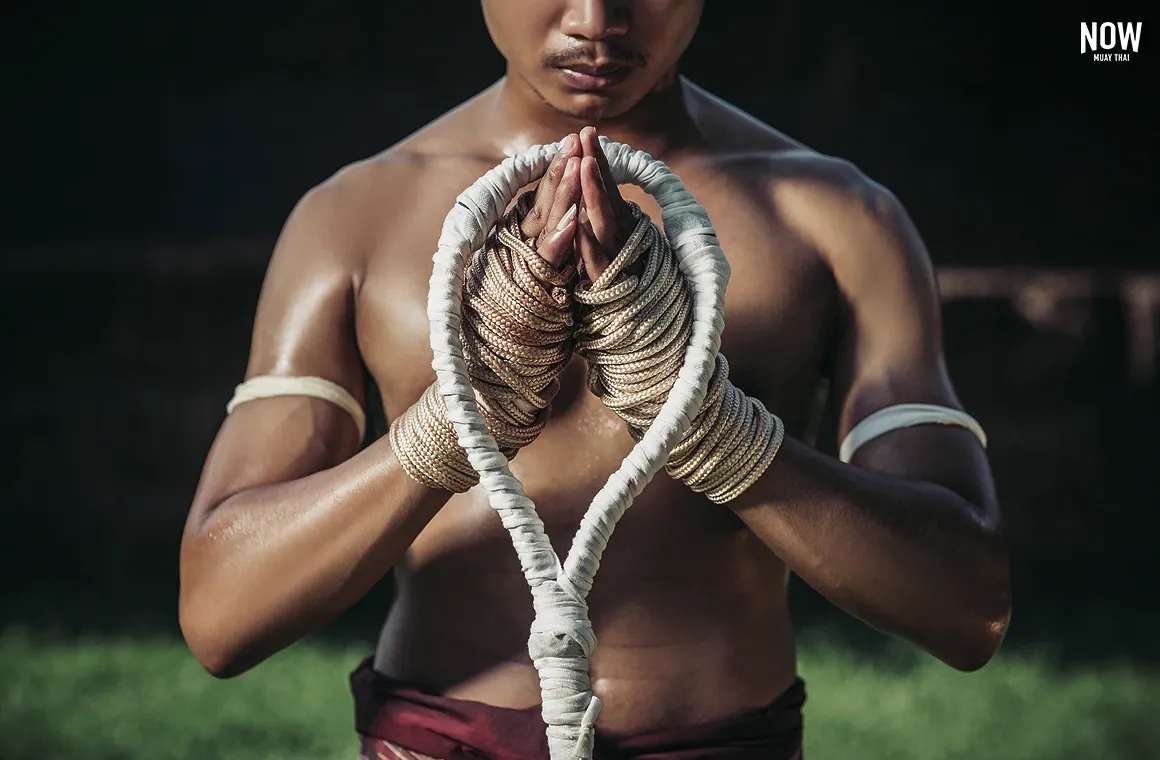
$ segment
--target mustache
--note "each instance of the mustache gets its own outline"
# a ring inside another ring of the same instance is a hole
[[[614,42],[608,42],[602,44],[599,48],[591,46],[578,46],[545,54],[542,61],[545,66],[559,68],[577,64],[594,65],[598,62],[626,66],[643,67],[647,66],[647,57],[642,53]]]

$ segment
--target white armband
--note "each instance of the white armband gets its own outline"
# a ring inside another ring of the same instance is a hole
[[[900,404],[881,409],[866,417],[851,429],[841,444],[839,451],[839,457],[842,462],[848,463],[856,451],[871,440],[894,430],[925,424],[937,424],[957,426],[965,428],[974,434],[985,448],[987,444],[986,434],[974,418],[962,411],[939,405],[925,404]]]
[[[364,437],[366,428],[366,418],[363,409],[354,397],[344,388],[336,383],[321,377],[292,377],[266,375],[250,378],[237,386],[233,397],[227,406],[227,416],[240,404],[257,399],[285,396],[302,396],[315,398],[335,404],[351,415],[357,425],[359,441]]]

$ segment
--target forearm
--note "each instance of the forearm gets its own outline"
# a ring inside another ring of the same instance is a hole
[[[994,654],[1005,632],[1010,606],[1007,555],[997,518],[942,486],[898,478],[843,464],[791,439],[786,439],[772,465],[752,487],[729,504],[751,529],[806,582],[838,606],[876,628],[907,639],[955,667],[970,670],[981,666]]]
[[[200,524],[189,526],[182,548],[180,618],[189,646],[204,666],[219,676],[241,673],[328,622],[364,596],[399,560],[413,540],[450,497],[450,492],[425,488],[406,474],[392,452],[386,436],[341,464],[289,482],[253,488],[234,495],[212,509]]]

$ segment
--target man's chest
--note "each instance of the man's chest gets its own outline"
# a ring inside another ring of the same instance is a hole
[[[791,428],[796,427],[793,412],[810,399],[831,347],[837,298],[829,270],[815,252],[782,224],[769,204],[716,182],[697,183],[694,178],[686,178],[686,185],[708,211],[732,270],[726,293],[725,324],[721,350],[730,362],[732,382],[781,411]],[[396,225],[369,260],[357,303],[357,332],[362,355],[381,390],[386,417],[393,418],[410,405],[433,379],[426,308],[432,257],[445,214],[456,194],[449,191],[445,204],[428,203],[411,214],[404,225]],[[623,188],[625,197],[637,202],[656,221],[661,217],[653,201],[635,188]]]

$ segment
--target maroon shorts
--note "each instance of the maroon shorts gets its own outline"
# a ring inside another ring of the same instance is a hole
[[[495,707],[476,702],[448,698],[376,672],[369,658],[350,675],[356,714],[356,728],[361,738],[361,759],[374,760],[549,760],[546,735],[539,705],[523,710]],[[691,760],[705,758],[740,760],[802,760],[802,710],[805,700],[805,685],[799,678],[792,687],[764,708],[741,714],[734,718],[687,727],[625,737],[596,737],[594,760]]]

